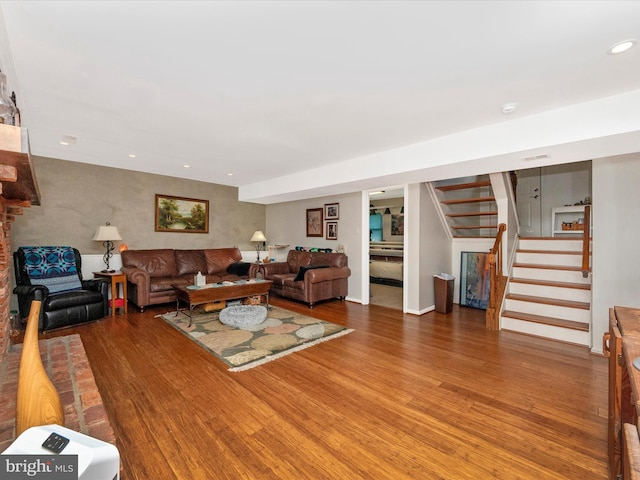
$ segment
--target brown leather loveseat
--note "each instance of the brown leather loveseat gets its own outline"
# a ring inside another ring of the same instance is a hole
[[[348,293],[348,279],[351,273],[348,264],[348,257],[342,253],[326,253],[289,250],[286,262],[275,262],[262,265],[265,279],[273,281],[270,291],[284,297],[290,298],[308,303],[311,309],[317,301],[337,298],[344,300]]]
[[[233,281],[251,278],[255,278],[259,265],[242,262],[242,256],[239,248],[216,248],[214,249],[188,250],[160,249],[146,250],[126,250],[122,252],[122,270],[127,276],[127,292],[128,300],[135,304],[142,312],[146,306],[177,301],[172,285],[193,285],[194,277],[200,271],[206,278],[206,283],[216,283],[222,281]]]

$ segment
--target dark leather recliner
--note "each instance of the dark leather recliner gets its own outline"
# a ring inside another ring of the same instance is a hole
[[[83,280],[81,270],[81,257],[79,251],[73,248],[77,273],[81,288],[74,290],[55,293],[50,293],[49,288],[43,285],[33,284],[28,274],[25,252],[20,247],[13,255],[16,286],[12,292],[18,296],[19,312],[21,319],[27,319],[32,301],[37,300],[42,302],[39,320],[39,330],[43,331],[61,328],[99,319],[105,317],[109,312],[108,292],[111,284],[106,278]]]

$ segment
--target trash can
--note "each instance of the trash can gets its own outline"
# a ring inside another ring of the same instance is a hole
[[[454,286],[455,277],[445,273],[434,275],[434,286],[435,312],[448,314],[452,311]]]

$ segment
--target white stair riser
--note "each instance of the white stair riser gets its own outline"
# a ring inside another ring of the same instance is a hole
[[[590,324],[591,316],[590,310],[552,305],[516,300],[507,298],[504,309],[516,312],[526,313],[574,321]]]
[[[575,301],[590,303],[591,301],[591,291],[573,288],[569,288],[514,282],[509,282],[509,293],[564,300]]]
[[[543,337],[585,346],[590,346],[590,336],[589,332],[584,332],[553,326],[524,321],[507,317],[501,317],[501,329],[508,330]]]
[[[516,257],[516,262],[521,263],[541,265],[546,265],[567,266],[580,267],[582,263],[582,259],[581,255],[573,254],[560,254],[538,253],[517,252]]]
[[[581,271],[573,271],[561,270],[538,268],[514,267],[512,276],[518,278],[554,281],[577,283],[586,284],[591,284],[590,277],[584,278]]]
[[[582,251],[582,241],[576,240],[552,240],[534,239],[530,240],[519,240],[519,249],[526,250],[564,251]]]

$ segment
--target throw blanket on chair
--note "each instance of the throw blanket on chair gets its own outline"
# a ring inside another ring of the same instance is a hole
[[[82,289],[82,285],[78,273],[76,264],[75,255],[73,248],[68,246],[32,246],[30,247],[19,247],[25,254],[27,274],[32,285],[43,285],[47,287],[50,293],[57,293],[67,291]]]

